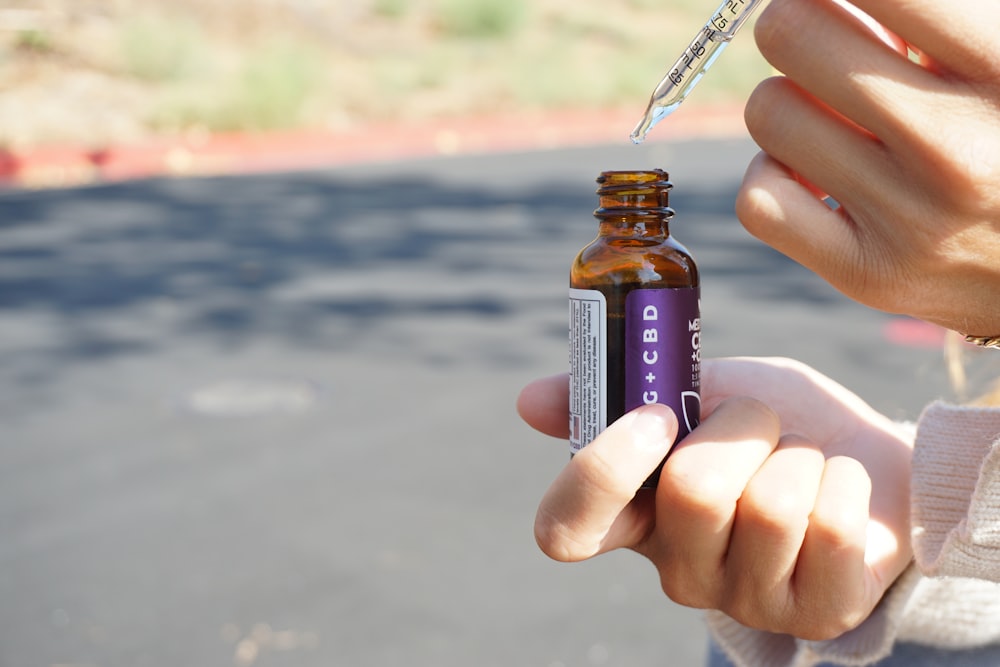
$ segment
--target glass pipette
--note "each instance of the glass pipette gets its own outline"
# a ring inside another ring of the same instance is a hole
[[[640,144],[655,125],[675,111],[686,98],[716,60],[741,27],[764,0],[724,0],[706,24],[702,27],[653,92],[645,115],[629,137],[636,144]]]

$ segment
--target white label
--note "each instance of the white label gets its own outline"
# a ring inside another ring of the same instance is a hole
[[[570,289],[569,300],[569,363],[570,445],[572,454],[578,452],[607,427],[607,303],[603,294],[595,290]]]

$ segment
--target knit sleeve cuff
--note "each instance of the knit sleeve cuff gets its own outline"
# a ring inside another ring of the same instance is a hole
[[[823,663],[851,666],[869,665],[889,655],[898,635],[906,607],[921,578],[915,567],[911,566],[892,585],[875,609],[861,625],[835,639],[819,642],[799,640],[789,635],[775,634],[751,629],[741,625],[721,612],[709,612],[706,616],[708,627],[713,639],[737,667],[810,667]]]
[[[995,520],[1000,514],[1000,409],[953,406],[935,402],[926,409],[919,422],[913,460],[912,505],[913,546],[917,564],[927,576],[969,577],[1000,581],[1000,524]]]

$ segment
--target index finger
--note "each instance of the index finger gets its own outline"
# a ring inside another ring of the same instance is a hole
[[[569,381],[567,372],[533,381],[523,388],[517,400],[517,411],[524,421],[533,428],[547,435],[567,440],[569,436]]]

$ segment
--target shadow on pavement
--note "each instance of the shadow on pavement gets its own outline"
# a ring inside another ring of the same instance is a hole
[[[570,567],[548,562],[532,543],[531,526],[537,499],[567,458],[566,445],[530,432],[514,415],[513,399],[525,381],[566,367],[566,281],[570,260],[595,234],[593,180],[602,169],[663,166],[674,171],[675,235],[694,252],[702,272],[706,354],[790,354],[818,366],[891,414],[911,415],[940,385],[938,352],[896,349],[879,338],[885,317],[850,303],[809,273],[750,238],[733,218],[732,201],[754,146],[746,142],[693,142],[418,161],[338,170],[208,179],[155,180],[63,191],[6,193],[0,197],[0,604],[0,664],[88,664],[116,667],[196,665],[511,666],[701,664],[706,636],[698,615],[664,600],[652,569],[632,554],[618,553]]]

